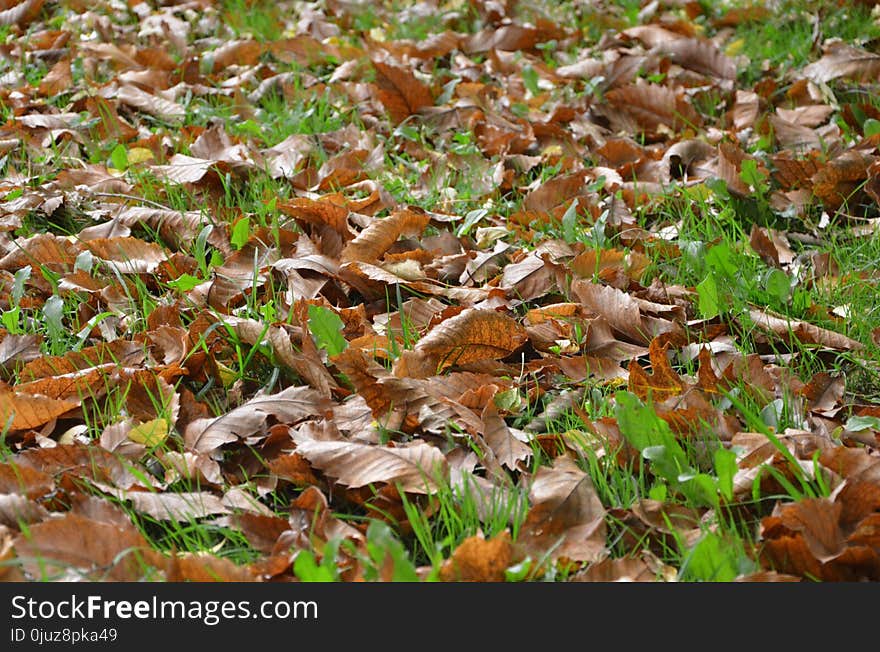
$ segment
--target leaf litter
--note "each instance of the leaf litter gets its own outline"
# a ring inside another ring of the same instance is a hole
[[[762,17],[759,7],[715,9],[693,3],[651,3],[630,23],[615,3],[590,3],[590,17],[609,28],[595,39],[545,8],[501,3],[421,3],[405,9],[432,14],[424,32],[408,31],[391,9],[375,6],[371,30],[352,29],[369,18],[359,3],[282,3],[272,10],[284,29],[264,31],[219,2],[169,6],[59,3],[26,0],[0,10],[8,54],[0,88],[4,179],[0,185],[0,420],[3,424],[0,507],[6,579],[300,581],[312,567],[343,581],[404,578],[419,536],[443,521],[453,487],[477,490],[479,523],[411,575],[451,581],[517,581],[550,577],[580,581],[669,581],[695,579],[721,554],[718,520],[736,515],[753,531],[726,580],[880,580],[877,510],[880,502],[877,328],[862,338],[841,290],[852,276],[877,296],[876,261],[845,272],[822,245],[831,238],[876,239],[879,111],[845,91],[876,87],[879,54],[830,37],[801,69],[765,69],[756,84],[743,83],[749,53],[735,54],[729,30]],[[688,218],[718,217],[709,196],[730,201],[741,224],[734,245],[690,240]],[[181,551],[161,524],[198,523],[220,538],[204,549]],[[814,289],[837,297],[837,305],[794,305]],[[226,556],[226,541],[247,541],[247,558]],[[499,505],[518,496],[522,507],[497,520]],[[703,270],[692,282],[669,270]],[[838,361],[862,384],[854,390]]]

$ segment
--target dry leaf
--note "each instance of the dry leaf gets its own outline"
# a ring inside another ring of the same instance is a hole
[[[413,350],[404,352],[394,365],[393,372],[395,376],[420,378],[436,375],[445,368],[481,360],[503,358],[519,348],[527,339],[525,329],[513,319],[497,311],[468,309],[435,327],[417,343]]]

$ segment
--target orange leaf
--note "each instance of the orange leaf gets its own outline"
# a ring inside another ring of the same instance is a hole
[[[0,393],[0,423],[12,430],[18,430],[36,428],[49,422],[79,405],[80,400],[62,399],[55,399],[44,396],[19,393],[3,389]]]
[[[359,261],[371,263],[377,261],[398,239],[402,235],[420,235],[430,221],[430,216],[426,213],[405,209],[395,211],[388,217],[374,221],[343,249],[341,256],[343,262]]]
[[[681,393],[686,386],[679,376],[671,367],[666,352],[667,346],[661,345],[660,338],[654,338],[649,345],[649,354],[652,372],[650,375],[643,370],[636,360],[631,360],[628,368],[629,374],[629,390],[645,401],[650,397],[659,402],[671,396],[675,396]]]
[[[393,123],[398,124],[424,107],[434,105],[434,99],[429,88],[406,69],[378,61],[372,61],[376,72],[376,81],[379,99],[388,111]]]
[[[440,570],[440,580],[445,581],[500,582],[505,581],[505,571],[512,561],[513,553],[510,534],[506,531],[488,540],[481,536],[473,536],[466,539],[456,548],[452,555],[443,565]]]

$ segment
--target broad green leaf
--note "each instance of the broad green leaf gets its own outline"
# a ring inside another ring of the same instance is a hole
[[[686,455],[666,422],[658,416],[652,408],[644,405],[630,392],[616,392],[615,397],[617,422],[621,433],[645,458],[650,460],[656,473],[673,484],[677,484],[679,475],[690,471]]]
[[[330,356],[337,355],[346,349],[348,344],[342,335],[344,324],[339,316],[333,311],[323,306],[310,305],[308,309],[309,321],[309,329],[314,336],[318,347],[326,349]]]
[[[706,255],[706,263],[710,269],[722,276],[734,277],[738,274],[739,269],[733,258],[733,253],[729,245],[725,243],[720,243],[710,248]]]
[[[539,88],[538,84],[539,78],[537,71],[530,65],[526,65],[522,70],[522,74],[523,82],[525,86],[533,96],[539,95]]]
[[[248,241],[250,234],[250,222],[249,218],[245,217],[240,219],[233,225],[230,240],[231,244],[240,250]]]
[[[851,416],[846,422],[844,426],[845,429],[851,432],[857,432],[865,430],[876,430],[880,431],[880,417],[870,416]]]
[[[188,292],[198,285],[204,280],[185,273],[177,278],[167,282],[167,285],[172,288],[181,292]]]
[[[484,209],[476,209],[468,212],[465,216],[463,222],[457,231],[457,237],[466,236],[473,227],[477,223],[489,213]]]
[[[767,273],[764,279],[765,288],[769,295],[783,304],[788,299],[791,287],[789,277],[783,271],[773,268]]]
[[[703,535],[687,555],[680,572],[682,580],[689,581],[722,582],[729,582],[736,578],[739,574],[740,559],[735,547],[726,545],[719,535],[710,532]]]
[[[867,118],[863,124],[863,132],[865,137],[869,138],[880,133],[880,121],[873,118]]]
[[[392,572],[391,582],[418,582],[419,578],[415,568],[400,540],[396,538],[390,527],[382,521],[374,520],[369,525],[367,531],[367,549],[374,567],[365,571],[365,579],[380,579],[390,557]]]
[[[735,453],[729,449],[719,448],[715,451],[714,460],[714,468],[718,481],[718,488],[722,496],[728,501],[733,499],[733,480],[738,468]]]
[[[716,282],[713,274],[709,273],[703,281],[696,286],[696,290],[698,294],[698,308],[703,319],[711,319],[717,316],[720,312],[720,299]]]
[[[123,172],[127,169],[129,164],[127,152],[125,146],[121,144],[119,144],[112,150],[110,158],[112,167]]]
[[[308,550],[300,550],[297,554],[293,566],[293,572],[300,581],[305,582],[334,582],[336,579],[331,571],[323,565],[319,566],[316,562],[314,554]]]
[[[740,175],[740,179],[746,184],[754,188],[757,193],[761,194],[765,194],[769,189],[766,183],[766,175],[759,170],[756,161],[752,159],[745,159],[742,163]]]
[[[574,198],[562,217],[563,238],[567,243],[574,243],[577,239],[577,216],[578,200]]]

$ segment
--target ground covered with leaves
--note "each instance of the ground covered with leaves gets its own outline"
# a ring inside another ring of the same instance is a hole
[[[561,2],[167,0],[3,0],[0,5],[0,575],[7,580],[160,580],[791,581],[880,580],[880,315],[878,296],[880,168],[880,20],[871,3],[623,1]]]

